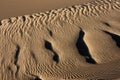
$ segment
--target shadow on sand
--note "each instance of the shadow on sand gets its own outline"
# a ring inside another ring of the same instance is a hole
[[[79,36],[77,40],[76,46],[78,50],[80,55],[84,56],[86,60],[86,62],[93,64],[97,64],[96,63],[94,59],[93,60],[89,52],[89,50],[86,44],[83,39],[85,34],[84,31],[81,30],[79,33]]]
[[[112,38],[116,43],[119,48],[120,48],[120,36],[113,33],[107,32],[109,31],[103,31],[106,33],[112,37]]]

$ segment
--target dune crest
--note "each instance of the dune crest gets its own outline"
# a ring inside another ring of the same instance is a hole
[[[120,78],[120,25],[120,0],[96,0],[91,2],[80,5],[75,5],[70,7],[53,10],[47,11],[45,12],[35,13],[31,15],[27,15],[9,18],[10,19],[4,19],[0,21],[0,80],[69,80],[96,79],[115,79]]]

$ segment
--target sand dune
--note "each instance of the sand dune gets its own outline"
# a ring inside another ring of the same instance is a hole
[[[0,3],[0,19],[8,18],[10,17],[22,15],[35,13],[38,12],[48,11],[49,10],[61,8],[73,5],[85,3],[92,1],[95,1],[93,0],[68,0],[70,1],[66,0],[51,0],[53,1],[49,0],[1,0]]]
[[[96,80],[100,79],[105,80],[115,80],[120,79],[120,15],[120,0],[97,0],[86,3],[72,6],[38,13],[34,13],[31,15],[27,15],[9,18],[10,19],[4,19],[0,21],[0,80]]]

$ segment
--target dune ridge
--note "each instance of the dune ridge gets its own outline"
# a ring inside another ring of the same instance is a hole
[[[108,80],[120,78],[120,59],[119,55],[120,51],[120,26],[119,28],[120,21],[120,17],[115,15],[120,15],[120,0],[97,0],[81,5],[75,5],[70,7],[53,10],[47,11],[45,12],[35,13],[31,15],[26,15],[17,17],[13,17],[8,19],[4,19],[0,21],[0,58],[0,80],[51,80],[71,80],[94,79],[92,80],[101,79],[108,79]]]
[[[78,16],[84,15],[85,16],[97,16],[101,13],[105,13],[105,15],[108,11],[113,10],[118,10],[119,12],[120,6],[119,8],[120,1],[118,0],[95,0],[97,1],[92,1],[88,3],[86,3],[82,5],[74,5],[69,7],[53,10],[47,11],[45,12],[35,13],[31,15],[27,15],[15,17],[7,19],[1,20],[1,25],[7,23],[11,23],[15,21],[15,20],[19,20],[20,17],[23,21],[24,22],[26,18],[30,19],[34,18],[38,18],[39,17],[38,21],[40,21],[39,24],[40,22],[44,24],[42,25],[46,25],[46,23],[56,20],[56,18],[58,18],[59,16],[60,20],[68,20],[73,19],[74,21],[77,17]]]

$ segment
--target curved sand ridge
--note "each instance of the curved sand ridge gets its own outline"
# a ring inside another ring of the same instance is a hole
[[[0,80],[51,80],[62,80],[66,79],[70,80],[72,79],[76,80],[95,79],[115,79],[120,78],[120,25],[120,0],[97,0],[92,2],[81,5],[77,5],[65,8],[58,9],[44,12],[45,13],[35,13],[31,15],[27,15],[1,20],[0,25]]]

